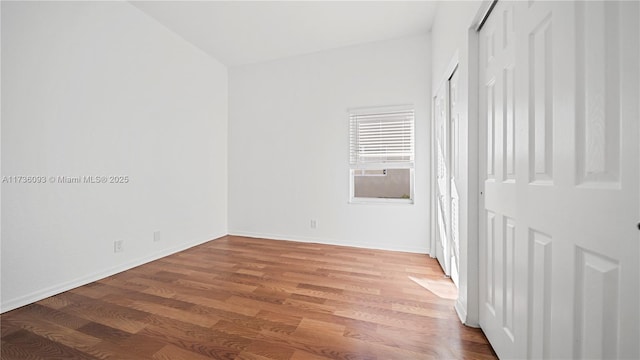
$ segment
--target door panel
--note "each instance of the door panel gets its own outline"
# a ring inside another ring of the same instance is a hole
[[[459,158],[459,134],[458,127],[459,123],[460,105],[457,100],[458,77],[456,70],[437,93],[434,99],[435,148],[437,167],[436,200],[436,216],[438,224],[436,231],[437,236],[436,251],[436,256],[446,275],[451,276],[455,284],[458,285],[459,245],[459,196],[457,182]]]
[[[450,189],[450,214],[451,222],[450,251],[451,277],[456,286],[458,285],[459,253],[459,205],[460,201],[458,189],[459,173],[459,123],[461,108],[458,95],[458,73],[455,69],[448,82],[449,127],[450,151],[449,175]]]
[[[443,87],[437,94],[434,101],[435,110],[434,114],[435,132],[435,144],[437,167],[436,196],[436,213],[437,224],[436,233],[437,237],[436,246],[436,256],[442,268],[446,275],[450,275],[450,261],[449,242],[450,232],[449,228],[450,224],[449,213],[450,213],[449,204],[449,186],[448,182],[449,174],[449,138],[448,105],[447,88]]]
[[[480,169],[487,169],[482,181],[480,259],[480,323],[499,356],[506,358],[640,358],[639,274],[638,259],[640,251],[636,224],[640,219],[640,174],[638,138],[640,57],[639,3],[635,2],[597,1],[583,2],[498,2],[479,35],[481,160]]]
[[[518,244],[521,228],[516,210],[516,177],[519,173],[516,150],[520,143],[516,137],[517,116],[516,111],[516,87],[519,79],[516,73],[515,55],[514,8],[518,4],[498,3],[480,33],[480,107],[481,115],[480,130],[484,137],[480,143],[484,154],[479,169],[485,169],[483,207],[480,225],[481,236],[480,251],[480,324],[499,356],[514,357],[519,356],[515,351],[521,341],[517,326],[526,321],[526,312],[522,314],[519,281],[524,274]]]

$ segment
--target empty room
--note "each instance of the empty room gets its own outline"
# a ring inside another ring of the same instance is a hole
[[[377,359],[640,359],[640,1],[603,1],[4,1],[0,1],[0,173],[0,359],[235,359],[258,360]]]

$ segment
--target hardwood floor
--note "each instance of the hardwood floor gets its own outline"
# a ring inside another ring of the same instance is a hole
[[[424,255],[304,243],[227,236],[1,315],[1,359],[8,359],[244,359],[289,359],[294,360],[335,359],[494,359],[495,354],[481,331],[461,325],[453,308],[455,301],[437,296],[410,280],[408,276],[434,280],[442,279],[443,274],[435,260]]]

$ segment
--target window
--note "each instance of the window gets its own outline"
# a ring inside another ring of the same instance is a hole
[[[389,108],[354,109],[349,111],[350,133],[350,202],[390,202],[413,203],[414,153],[414,112],[413,107],[405,106],[398,106]]]

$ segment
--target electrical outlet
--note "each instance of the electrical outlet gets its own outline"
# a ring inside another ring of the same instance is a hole
[[[114,242],[114,252],[116,253],[125,251],[124,250],[124,240],[117,240],[115,241]]]
[[[311,219],[310,222],[310,226],[312,229],[316,229],[317,227],[317,220],[315,219]]]
[[[153,236],[153,241],[155,242],[159,242],[161,239],[160,235],[160,231],[158,230],[159,231],[154,231]]]

